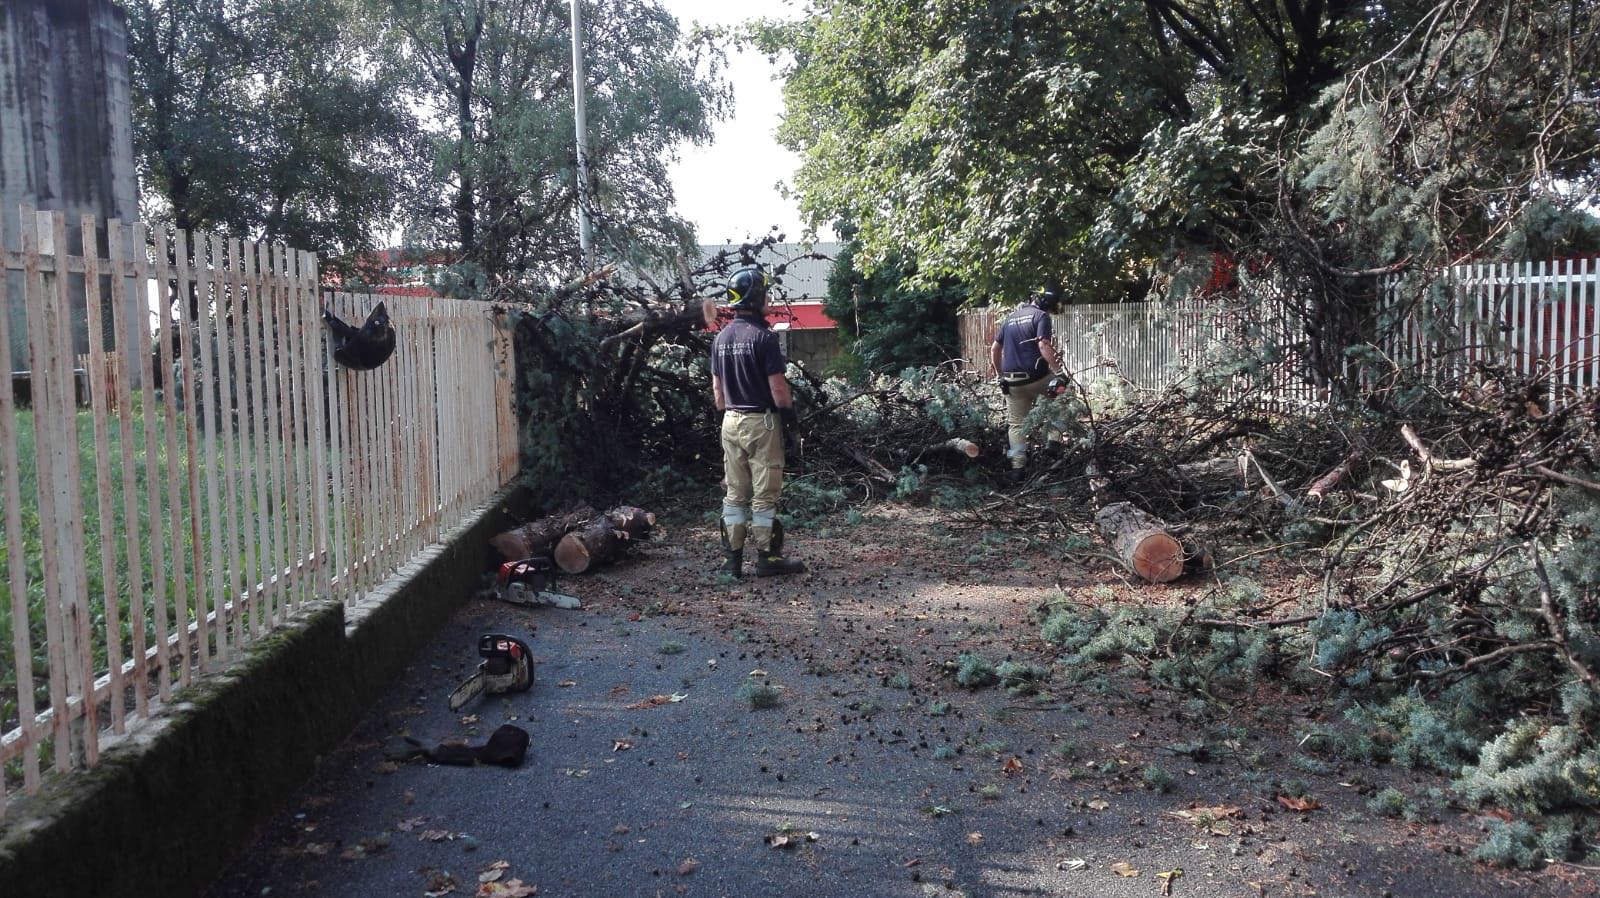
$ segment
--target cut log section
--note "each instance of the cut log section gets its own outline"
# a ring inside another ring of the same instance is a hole
[[[1124,565],[1141,578],[1151,582],[1164,583],[1177,579],[1185,572],[1188,555],[1180,541],[1169,534],[1166,524],[1128,502],[1116,502],[1104,506],[1096,514],[1097,525]]]
[[[553,549],[553,558],[559,569],[568,574],[584,573],[615,560],[630,541],[647,538],[656,520],[655,514],[633,506],[621,506],[591,520],[561,537]]]
[[[557,541],[568,532],[583,525],[595,517],[594,509],[585,505],[571,511],[542,518],[502,533],[490,539],[490,545],[506,560],[513,561],[548,554]]]
[[[619,552],[619,544],[626,536],[626,532],[615,529],[611,520],[600,516],[581,529],[564,535],[554,548],[554,561],[563,572],[571,574],[582,573],[613,560]]]

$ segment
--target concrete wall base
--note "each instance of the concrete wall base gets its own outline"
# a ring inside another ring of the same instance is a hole
[[[250,649],[238,662],[175,695],[173,702],[129,737],[106,750],[97,769],[51,779],[39,796],[21,797],[10,808],[0,839],[0,895],[17,898],[51,895],[190,895],[209,885],[233,853],[311,776],[318,758],[346,738],[365,711],[475,588],[489,558],[488,538],[524,519],[530,502],[527,490],[508,489],[478,518],[401,570],[378,594],[351,609],[332,601],[305,607],[291,623]]]

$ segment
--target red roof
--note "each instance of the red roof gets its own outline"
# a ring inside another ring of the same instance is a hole
[[[821,303],[780,303],[769,306],[766,311],[766,318],[771,325],[787,324],[789,330],[828,330],[837,328],[837,323],[827,316]],[[733,316],[731,309],[719,308],[717,324],[710,330],[718,330],[725,321],[731,320]]]

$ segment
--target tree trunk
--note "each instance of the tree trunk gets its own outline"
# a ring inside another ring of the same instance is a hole
[[[1104,506],[1096,514],[1097,525],[1124,565],[1140,577],[1150,582],[1165,583],[1176,579],[1185,572],[1187,554],[1181,543],[1168,533],[1166,523],[1126,502],[1116,502]]]
[[[587,506],[581,506],[573,511],[541,518],[491,538],[490,545],[507,560],[515,561],[539,555],[547,555],[555,543],[568,532],[583,525],[595,516],[593,509]]]
[[[655,514],[631,506],[621,506],[591,519],[580,528],[566,533],[555,545],[553,555],[556,564],[565,573],[573,574],[586,572],[614,560],[631,540],[646,538],[655,522]]]
[[[582,573],[613,560],[620,550],[620,544],[626,536],[626,531],[617,531],[610,519],[603,516],[594,519],[581,529],[566,533],[555,546],[554,557],[556,564],[563,572],[571,574]]]

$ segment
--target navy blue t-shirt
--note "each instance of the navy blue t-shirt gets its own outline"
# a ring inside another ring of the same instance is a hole
[[[769,329],[765,322],[738,316],[718,333],[711,350],[711,373],[721,379],[728,409],[750,412],[762,412],[775,408],[768,379],[770,375],[784,373],[785,363],[778,336]]]
[[[1009,315],[996,332],[994,342],[1002,346],[1001,373],[1025,373],[1040,378],[1050,370],[1039,349],[1040,342],[1051,339],[1053,332],[1051,316],[1035,305],[1029,304],[1019,308]]]

